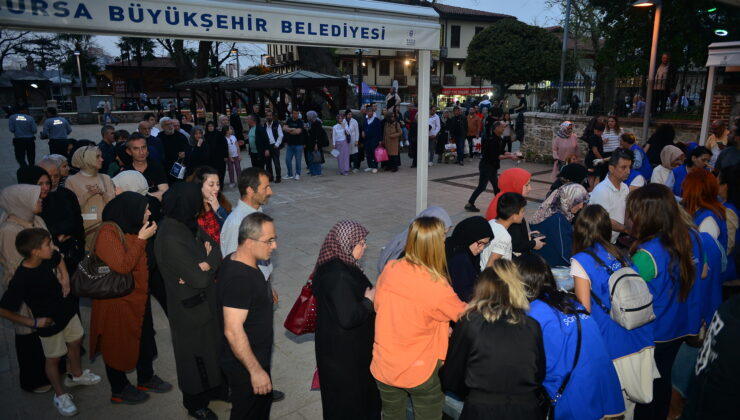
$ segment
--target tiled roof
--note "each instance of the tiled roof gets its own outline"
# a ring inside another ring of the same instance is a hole
[[[514,18],[514,16],[473,9],[466,8],[436,3],[432,7],[439,13],[441,17],[445,17],[445,15],[464,16],[482,18]]]

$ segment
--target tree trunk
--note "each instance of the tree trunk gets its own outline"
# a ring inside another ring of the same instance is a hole
[[[203,78],[207,76],[209,72],[209,64],[210,52],[212,41],[201,41],[199,42],[195,76],[197,78]]]

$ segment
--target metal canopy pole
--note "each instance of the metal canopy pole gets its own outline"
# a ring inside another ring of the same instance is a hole
[[[706,142],[710,121],[709,121],[711,112],[712,98],[714,91],[715,80],[716,66],[710,66],[706,87],[706,91],[703,109],[703,113],[701,129],[700,133],[699,144],[703,146]]]
[[[431,54],[429,50],[418,50],[418,57],[419,69],[417,82],[418,90],[417,156],[416,210],[417,214],[427,208],[428,184],[428,165],[429,157],[428,153],[429,133],[429,128],[430,92]]]
[[[650,60],[647,80],[646,99],[645,111],[643,116],[642,139],[643,144],[647,143],[648,138],[650,118],[652,109],[653,97],[653,92],[657,50],[662,6],[661,2],[656,2],[656,6],[654,20],[652,40]]]
[[[566,10],[564,26],[563,31],[563,38],[561,55],[560,72],[558,91],[557,102],[560,109],[563,109],[563,88],[565,72],[565,68],[567,55],[568,36],[569,28],[569,24],[571,5],[571,0],[567,0],[566,6]]]

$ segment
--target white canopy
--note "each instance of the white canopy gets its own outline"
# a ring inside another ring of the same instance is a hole
[[[431,50],[438,50],[440,34],[439,17],[433,8],[363,0],[312,0],[308,1],[288,0],[138,0],[134,2],[119,0],[74,0],[60,1],[17,0],[0,3],[0,26],[18,29],[55,32],[224,41],[295,44],[299,45],[418,50],[418,91],[419,121],[428,121],[430,85]],[[417,165],[417,213],[427,207],[427,165]],[[426,162],[428,158],[428,124],[418,124],[418,162]]]
[[[711,122],[709,121],[715,84],[715,73],[717,67],[740,67],[740,42],[737,41],[733,42],[729,42],[713,43],[708,46],[708,57],[706,65],[709,69],[704,105],[702,124],[700,134],[699,143],[703,145],[707,141],[708,128]]]

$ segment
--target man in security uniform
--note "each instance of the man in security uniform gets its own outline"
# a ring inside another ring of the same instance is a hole
[[[69,158],[68,153],[68,147],[70,143],[67,137],[72,131],[71,127],[68,121],[63,117],[58,116],[56,108],[50,107],[47,110],[47,118],[44,123],[41,134],[42,139],[49,139],[49,146],[50,154],[59,154]]]
[[[19,108],[19,112],[10,116],[9,121],[9,129],[13,136],[13,144],[15,153],[15,157],[21,167],[28,166],[33,166],[35,163],[35,137],[37,129],[37,124],[31,115],[29,115],[27,106],[24,105]]]

